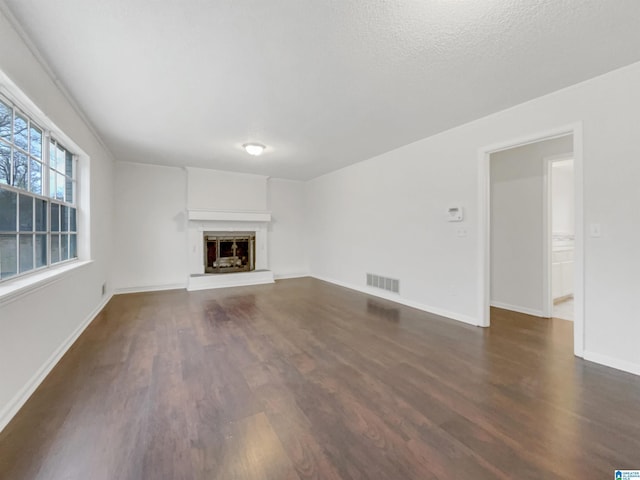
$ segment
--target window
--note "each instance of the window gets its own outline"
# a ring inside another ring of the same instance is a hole
[[[52,265],[77,258],[76,160],[74,155],[55,139],[54,135],[39,126],[6,99],[0,96],[0,282],[13,277],[46,268]]]

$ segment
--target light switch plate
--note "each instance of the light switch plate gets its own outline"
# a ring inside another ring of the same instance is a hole
[[[447,220],[450,222],[459,222],[463,221],[464,216],[463,215],[463,210],[462,206],[458,205],[453,205],[447,208]]]

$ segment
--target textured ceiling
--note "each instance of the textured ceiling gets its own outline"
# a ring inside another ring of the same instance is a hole
[[[640,0],[551,0],[547,1],[481,0],[145,0],[4,0],[11,13],[119,160],[172,165],[189,165],[301,179],[311,178],[541,95],[640,60]],[[263,157],[250,157],[240,147],[249,140],[269,146]]]

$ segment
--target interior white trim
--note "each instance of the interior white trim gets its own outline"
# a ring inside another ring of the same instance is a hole
[[[52,354],[49,358],[38,370],[32,377],[16,394],[12,399],[0,412],[0,432],[4,429],[11,420],[17,413],[64,355],[84,331],[98,315],[110,300],[112,295],[106,295],[100,303],[87,317],[56,350]]]
[[[534,316],[542,318],[547,318],[543,311],[532,309],[525,307],[517,306],[499,302],[492,301],[491,304],[492,307],[503,309],[520,313]]]
[[[15,17],[10,9],[3,0],[0,0],[0,11],[7,19],[20,38],[57,88],[76,113],[85,124],[95,139],[109,156],[114,160],[115,157],[102,138],[93,124],[63,83],[58,78],[49,64],[45,59],[33,42],[20,23]],[[7,78],[5,74],[0,71],[0,74]],[[30,106],[34,104],[29,100]],[[65,143],[69,144],[69,142],[65,140]],[[76,143],[70,142],[74,145]]]
[[[78,156],[89,157],[87,153],[75,142],[58,127],[49,116],[44,113],[2,70],[0,70],[0,92],[14,103],[24,113],[31,117],[34,122],[40,127],[50,131],[55,135],[56,139],[63,143],[65,147]],[[95,138],[100,142],[99,137]]]
[[[640,364],[634,363],[593,352],[585,350],[582,357],[586,360],[629,373],[640,376]]]
[[[343,287],[388,300],[429,313],[475,326],[481,326],[477,319],[472,317],[434,307],[410,300],[404,298],[394,293],[389,293],[383,290],[348,283],[321,276],[311,274],[310,276],[317,279]]]
[[[188,219],[194,221],[232,221],[255,222],[271,222],[271,212],[263,211],[223,211],[199,209],[188,209]]]
[[[137,286],[118,288],[114,289],[114,295],[135,293],[139,293],[170,290],[185,289],[187,287],[186,283],[174,283],[176,284],[155,285]]]
[[[93,260],[81,261],[75,260],[43,269],[39,271],[16,278],[0,285],[0,306],[5,305],[21,298],[26,295],[59,281],[80,268],[93,263]]]
[[[496,152],[571,134],[573,135],[574,181],[575,189],[575,241],[574,258],[575,262],[574,321],[574,354],[581,358],[584,354],[584,228],[583,183],[583,129],[582,122],[577,122],[572,124],[559,127],[486,146],[478,149],[478,204],[479,228],[478,257],[479,261],[478,276],[478,317],[482,326],[490,327],[490,286],[491,282],[490,227],[490,155]]]
[[[160,291],[187,289],[187,283],[174,283],[176,284],[155,285],[137,286],[118,288],[114,289],[114,295]],[[287,273],[283,274],[274,274],[273,276],[274,280],[279,280],[301,278],[309,276],[309,273]],[[235,282],[234,281],[232,286],[243,286]],[[268,282],[252,283],[251,284],[271,283],[273,282],[267,281]],[[223,288],[221,287],[211,287],[214,288]],[[238,273],[244,273],[243,271]]]
[[[584,332],[585,328],[585,281],[584,277],[585,241],[584,206],[584,178],[583,147],[583,127],[581,122],[574,125],[573,132],[574,167],[575,238],[574,243],[574,283],[575,287],[574,296],[574,354],[580,357],[584,356],[585,342]]]

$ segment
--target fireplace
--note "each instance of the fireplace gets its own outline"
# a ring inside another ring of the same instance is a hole
[[[188,251],[189,273],[187,289],[191,291],[208,289],[274,283],[273,273],[269,268],[268,241],[268,228],[271,217],[270,212],[222,211],[190,209],[188,213]]]
[[[218,274],[238,272],[246,272],[255,270],[255,232],[204,232],[204,259],[205,273],[210,274]]]

